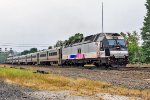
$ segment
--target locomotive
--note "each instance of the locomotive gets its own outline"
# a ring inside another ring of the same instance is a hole
[[[60,65],[65,65],[74,66],[72,65],[78,66],[76,65],[82,66],[89,65],[100,66],[102,65],[114,67],[115,66],[126,66],[124,65],[128,64],[128,51],[126,43],[124,37],[117,33],[98,33],[100,34],[91,35],[80,39],[76,39],[76,40],[71,42],[67,42],[61,47],[57,47],[55,48],[42,51],[25,55],[12,57],[7,58],[6,63],[11,64],[21,64],[40,65],[51,65],[55,64]]]

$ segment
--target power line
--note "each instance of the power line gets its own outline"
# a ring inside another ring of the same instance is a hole
[[[26,45],[23,46],[19,45],[21,46],[9,45],[0,45],[0,46],[5,47],[49,47],[47,46],[26,46],[28,45],[24,46]]]
[[[6,43],[0,42],[0,46],[5,47],[17,47],[21,48],[22,46],[22,48],[27,47],[47,47],[51,45],[49,44],[22,44],[10,43]]]
[[[22,44],[10,43],[6,43],[0,42],[0,44],[8,46],[6,45],[32,45],[30,46],[34,45],[32,46],[43,45],[41,46],[45,45],[43,46],[49,46],[51,44]]]

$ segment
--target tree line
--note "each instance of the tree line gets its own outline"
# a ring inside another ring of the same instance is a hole
[[[25,55],[30,53],[34,53],[38,51],[38,49],[36,48],[32,48],[29,50],[24,50],[22,53],[21,51],[21,55]]]
[[[150,0],[147,0],[145,5],[147,10],[147,13],[145,17],[144,16],[143,28],[140,30],[143,31],[139,34],[136,32],[128,33],[126,34],[122,32],[121,35],[124,36],[125,40],[126,39],[128,46],[129,55],[129,59],[130,63],[150,63]],[[140,41],[140,36],[143,42],[141,46],[139,45],[141,40]]]

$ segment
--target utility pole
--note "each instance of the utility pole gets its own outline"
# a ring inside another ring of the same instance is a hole
[[[102,33],[104,33],[104,26],[103,15],[103,1],[102,3]]]

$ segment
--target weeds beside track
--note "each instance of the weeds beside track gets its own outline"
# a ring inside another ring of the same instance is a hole
[[[145,99],[146,99],[150,98],[150,91],[148,90],[129,89],[128,88],[120,87],[118,87],[106,82],[97,81],[93,80],[90,80],[82,78],[78,78],[76,79],[62,76],[53,74],[52,73],[45,75],[37,73],[33,73],[33,70],[23,70],[11,68],[3,68],[3,65],[0,69],[0,78],[6,82],[14,84],[17,84],[22,86],[26,86],[38,89],[49,90],[67,90],[74,91],[75,94],[80,95],[93,95],[96,93],[108,93],[122,95],[128,96],[141,97]]]

